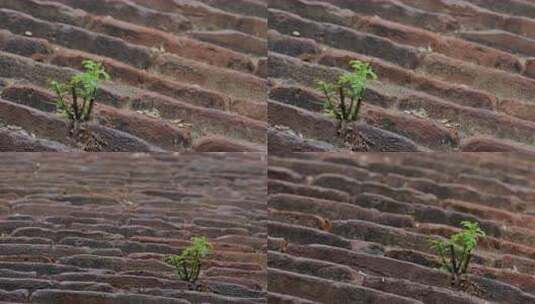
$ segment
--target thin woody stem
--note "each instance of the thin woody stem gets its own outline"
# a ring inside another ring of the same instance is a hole
[[[468,254],[465,260],[465,264],[463,266],[461,273],[466,273],[469,263],[472,257],[472,255],[470,254]]]
[[[329,91],[326,86],[323,86],[322,88],[327,100],[327,103],[331,108],[336,106],[333,104],[331,97],[329,93]],[[334,112],[334,113],[337,119],[340,120],[342,119],[340,115],[340,114],[335,111]]]
[[[190,276],[187,270],[186,263],[184,263],[182,264],[183,268],[184,276],[184,280],[189,281]]]
[[[85,119],[85,121],[89,121],[90,119],[91,113],[93,108],[94,102],[94,98],[93,98],[91,99],[90,99],[86,114]]]
[[[452,263],[453,271],[456,275],[458,272],[458,267],[461,265],[457,265],[456,256],[454,248],[454,245],[450,245],[451,263]]]
[[[347,115],[346,111],[345,98],[344,90],[343,86],[341,86],[339,87],[340,103],[340,108],[343,120],[347,120]]]
[[[354,117],[354,106],[355,100],[354,96],[351,97],[350,108],[350,115],[349,120],[355,120]]]
[[[440,256],[442,264],[443,264],[451,274],[452,270],[450,266],[446,261],[446,259],[442,253],[440,253]]]
[[[362,98],[358,98],[356,108],[354,114],[354,119],[355,121],[358,117],[358,113],[359,114],[362,102]]]
[[[197,262],[195,265],[195,271],[191,281],[194,282],[197,280],[200,273],[200,269],[201,265],[200,262]]]
[[[74,117],[77,122],[80,118],[80,115],[78,106],[76,90],[74,86],[71,89],[72,96],[73,102],[72,100],[72,105],[74,113]]]

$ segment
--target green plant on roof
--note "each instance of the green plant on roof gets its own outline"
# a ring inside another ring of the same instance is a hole
[[[468,267],[472,257],[472,252],[477,246],[479,239],[485,237],[486,235],[484,231],[480,229],[478,222],[462,221],[461,225],[463,229],[461,231],[451,235],[449,239],[435,239],[430,241],[430,245],[439,255],[441,260],[442,268],[452,275],[452,286],[458,286],[461,282],[461,276],[467,273]]]
[[[192,237],[192,244],[184,249],[182,251],[179,255],[168,256],[163,259],[166,263],[175,267],[179,278],[184,281],[195,283],[199,276],[201,269],[201,259],[209,254],[212,250],[212,246],[205,237]]]
[[[355,121],[359,118],[359,114],[368,80],[376,80],[377,76],[371,67],[369,63],[364,62],[357,60],[353,60],[349,62],[354,72],[349,73],[345,73],[339,77],[335,83],[329,83],[322,81],[317,81],[317,88],[325,95],[324,112],[328,115],[336,118],[341,123]]]
[[[57,96],[56,102],[57,112],[64,116],[70,120],[74,128],[77,128],[79,124],[90,120],[96,97],[98,87],[101,81],[110,79],[109,75],[105,70],[101,62],[95,62],[91,60],[83,60],[82,65],[86,71],[75,75],[67,83],[61,83],[55,80],[51,82],[51,87]]]

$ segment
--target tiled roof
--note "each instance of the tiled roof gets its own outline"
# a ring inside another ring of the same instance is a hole
[[[49,90],[50,79],[66,80],[77,70],[82,70],[81,63],[84,59],[101,60],[113,79],[103,85],[98,94],[95,120],[88,128],[107,142],[104,151],[264,151],[266,142],[266,117],[267,113],[265,77],[266,63],[266,3],[256,0],[220,1],[187,1],[103,0],[87,1],[69,0],[53,1],[31,0],[1,0],[0,5],[0,150],[36,150],[65,151],[85,148],[69,137],[67,121],[54,113],[53,96]]]
[[[265,303],[266,277],[266,206],[265,160],[259,155],[208,155],[86,154],[32,153],[19,155],[9,153],[0,159],[0,302],[53,304],[96,303],[124,304],[129,303],[161,304],[236,303],[248,304]],[[205,236],[215,249],[202,262],[201,274],[196,287],[180,280],[174,267],[162,262],[165,256],[177,254],[188,245],[193,236]]]
[[[436,155],[415,153],[377,154],[362,153],[352,154],[332,152],[269,157],[268,203],[269,213],[268,269],[269,303],[412,303],[534,303],[535,297],[535,161],[518,155],[486,154],[448,154]],[[448,236],[457,231],[462,220],[478,222],[488,236],[480,242],[472,258],[466,288],[452,288],[449,274],[438,269],[441,265],[436,252],[429,246],[429,240]]]
[[[451,1],[447,0],[361,0],[357,1],[335,0],[270,0],[268,21],[270,95],[269,94],[270,151],[319,151],[334,150],[387,151],[535,151],[535,59],[535,2],[523,0],[500,1],[494,0]],[[360,122],[353,126],[353,131],[366,145],[359,145],[351,140],[346,144],[337,134],[336,122],[322,114],[323,95],[313,89],[316,80],[332,81],[349,67],[350,59],[370,62],[380,79],[371,83],[365,97]]]

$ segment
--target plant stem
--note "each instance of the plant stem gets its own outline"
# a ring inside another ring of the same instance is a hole
[[[461,259],[461,261],[459,266],[459,270],[463,269],[464,268],[466,267],[464,266],[466,263],[467,258],[467,254],[468,254],[466,246],[465,247],[464,245],[462,254]]]
[[[444,255],[442,254],[444,253],[439,253],[441,259],[442,265],[444,265],[451,274],[452,270],[450,266],[446,261],[446,259]]]
[[[330,107],[332,104],[332,103],[329,93],[328,89],[325,87],[323,87],[323,91],[325,95],[327,100],[327,103]]]
[[[183,280],[188,281],[189,281],[190,276],[187,269],[186,264],[187,263],[182,263],[183,268],[184,276]]]
[[[354,114],[355,113],[354,108],[354,103],[355,99],[353,95],[351,98],[350,107],[350,115],[348,119],[352,121],[356,120],[355,119]]]
[[[201,268],[200,262],[197,262],[195,265],[194,269],[193,270],[194,274],[192,276],[192,280],[190,280],[194,283],[197,280],[200,273],[200,266]]]
[[[340,115],[336,110],[336,105],[333,104],[331,97],[329,93],[329,90],[324,85],[323,90],[323,91],[326,97],[328,108],[328,110],[333,111],[336,118],[336,119],[340,121],[341,119]]]
[[[73,86],[71,89],[72,97],[73,101],[72,108],[73,106],[74,117],[77,122],[80,118],[80,115],[78,107],[77,96],[75,87]]]
[[[461,273],[466,273],[468,266],[472,256],[471,254],[468,254],[465,260],[465,264],[463,266]]]
[[[453,273],[457,274],[458,272],[458,267],[461,266],[457,264],[455,251],[454,249],[454,245],[450,245],[451,262],[452,264],[453,269]]]
[[[362,102],[362,98],[359,97],[357,101],[354,117],[355,115],[354,120],[357,120],[359,115],[360,110]]]
[[[93,107],[95,98],[91,98],[89,102],[89,103],[86,114],[85,119],[85,121],[89,121],[90,119],[91,114]]]
[[[339,87],[340,103],[340,108],[343,120],[347,120],[347,116],[345,102],[345,97],[343,85]]]

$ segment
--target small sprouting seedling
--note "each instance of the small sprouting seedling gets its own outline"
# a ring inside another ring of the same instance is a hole
[[[452,276],[452,286],[458,286],[461,282],[461,276],[466,273],[472,257],[472,252],[476,247],[479,239],[485,237],[486,235],[484,231],[480,229],[478,222],[462,221],[460,225],[464,228],[461,231],[451,235],[449,239],[443,240],[431,240],[430,243],[431,247],[437,251],[441,259],[442,269],[448,271]]]
[[[369,63],[364,62],[357,60],[353,60],[349,62],[353,69],[353,73],[345,73],[339,77],[336,83],[328,83],[321,81],[317,81],[317,89],[321,90],[325,96],[324,111],[327,114],[336,118],[341,123],[356,121],[358,118],[366,87],[368,80],[376,80],[377,76],[371,67]]]
[[[182,252],[178,255],[168,256],[163,260],[170,265],[175,266],[179,278],[184,281],[195,283],[200,273],[201,267],[201,259],[210,253],[212,249],[212,246],[205,237],[192,237],[192,245],[182,250]]]
[[[58,97],[56,100],[57,112],[69,119],[75,129],[81,123],[89,121],[91,116],[96,97],[97,90],[99,83],[103,80],[109,80],[110,77],[103,67],[101,62],[95,62],[91,60],[84,60],[82,64],[86,71],[73,76],[67,83],[61,83],[57,81],[51,81],[51,86]]]

